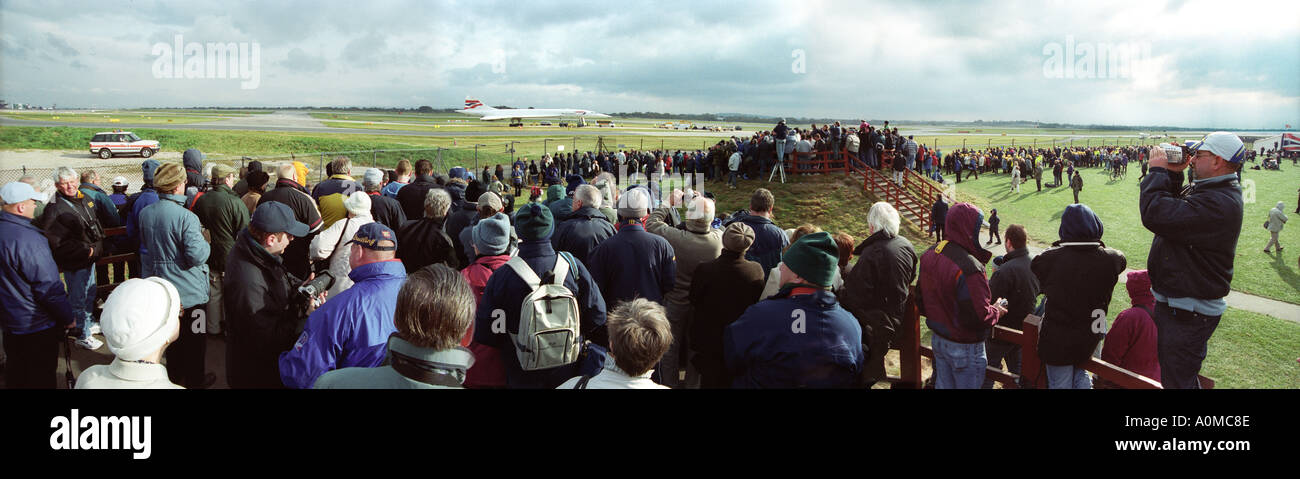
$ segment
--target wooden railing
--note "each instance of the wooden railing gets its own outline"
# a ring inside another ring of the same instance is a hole
[[[103,268],[111,265],[117,272],[128,268],[128,264],[133,265],[139,265],[139,255],[137,251],[128,253],[101,257],[96,263],[96,268]],[[112,282],[113,277],[127,278],[126,274],[115,274],[113,275],[103,275],[97,280],[96,293],[98,298],[106,298],[119,283]],[[105,228],[106,238],[126,235],[126,227]],[[130,271],[130,277],[139,277],[140,273],[136,271]]]
[[[931,221],[928,208],[933,202],[927,203],[897,184],[890,178],[873,168],[850,161],[846,163],[848,169],[844,170],[848,174],[849,170],[861,174],[864,178],[863,187],[865,191],[874,192],[873,185],[883,185],[884,189],[882,200],[888,202],[901,212],[906,210],[917,218],[917,226],[923,231],[928,231]],[[910,203],[902,201],[909,198]]]
[[[1044,366],[1038,354],[1038,339],[1042,318],[1031,314],[1026,317],[1023,323],[1023,331],[1001,326],[994,326],[991,338],[1019,345],[1022,353],[1021,375],[1002,371],[1000,367],[988,366],[986,370],[986,378],[1003,385],[1005,389],[1028,388],[1046,389],[1047,384]],[[900,375],[885,378],[894,388],[914,389],[923,387],[921,357],[929,358],[933,364],[934,356],[931,348],[921,344],[920,317],[920,307],[915,301],[917,286],[912,284],[909,288],[910,294],[904,308],[904,317],[894,342],[900,351]],[[1094,357],[1078,366],[1097,375],[1098,383],[1108,382],[1110,387],[1129,389],[1162,389],[1159,382]],[[1198,376],[1202,389],[1212,389],[1215,381],[1203,376]]]
[[[841,151],[841,157],[837,160],[833,158],[833,151],[817,151],[806,153],[793,152],[790,156],[790,170],[786,173],[832,173],[847,172],[849,159],[847,151]]]

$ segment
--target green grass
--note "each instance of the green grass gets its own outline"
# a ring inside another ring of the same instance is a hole
[[[217,116],[179,116],[167,114],[131,113],[58,113],[42,112],[38,113],[0,112],[0,117],[36,121],[49,121],[71,123],[102,123],[117,120],[124,125],[132,124],[187,124],[207,122],[223,119]]]
[[[1259,296],[1300,304],[1300,278],[1295,259],[1300,248],[1285,250],[1283,255],[1265,255],[1262,250],[1270,235],[1261,227],[1272,207],[1280,200],[1289,205],[1288,212],[1294,211],[1297,187],[1300,183],[1300,169],[1288,168],[1281,172],[1246,170],[1243,174],[1246,204],[1234,265],[1233,289]],[[956,187],[960,201],[972,201],[986,212],[993,208],[998,209],[1003,230],[1011,224],[1024,224],[1031,239],[1044,246],[1058,239],[1061,212],[1074,201],[1071,190],[1065,187],[1045,188],[1039,193],[1032,182],[1022,185],[1020,194],[1010,192],[1010,176],[997,174],[964,181]],[[1126,178],[1112,182],[1100,167],[1080,170],[1085,183],[1079,199],[1097,213],[1105,227],[1103,239],[1107,246],[1124,251],[1131,269],[1145,269],[1153,234],[1142,226],[1138,206],[1140,169],[1132,164]],[[1283,245],[1300,245],[1300,229],[1292,227],[1283,230],[1279,238]],[[1044,174],[1045,183],[1051,180],[1049,171]],[[1255,202],[1249,202],[1252,184]]]

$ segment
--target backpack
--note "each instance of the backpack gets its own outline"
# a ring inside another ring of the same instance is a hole
[[[579,305],[574,293],[563,285],[574,260],[565,252],[557,255],[556,264],[552,269],[553,279],[551,283],[543,284],[537,274],[518,256],[512,258],[506,263],[528,286],[531,292],[524,298],[521,306],[518,333],[510,334],[522,371],[534,371],[572,364],[578,360],[582,342],[580,335]]]

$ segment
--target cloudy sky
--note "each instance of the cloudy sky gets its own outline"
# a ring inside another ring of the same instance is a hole
[[[1219,1],[831,2],[563,2],[430,1],[86,2],[2,0],[0,4],[0,99],[31,104],[107,108],[166,106],[325,106],[460,107],[468,95],[492,105],[587,108],[599,111],[734,112],[791,116],[931,120],[1028,120],[1054,122],[1240,128],[1300,127],[1300,11],[1290,2]],[[171,52],[179,34],[184,44],[243,44],[261,58],[244,57],[259,75],[254,89],[252,79],[211,78],[192,52]],[[202,78],[185,78],[186,63],[195,68]]]

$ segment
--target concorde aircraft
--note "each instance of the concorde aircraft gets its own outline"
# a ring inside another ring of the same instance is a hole
[[[584,118],[609,118],[611,116],[588,110],[578,109],[498,109],[487,105],[478,100],[466,98],[465,103],[465,108],[455,112],[479,117],[483,121],[510,120],[511,125],[522,124],[522,120],[526,118],[577,118],[580,124],[585,125]]]

